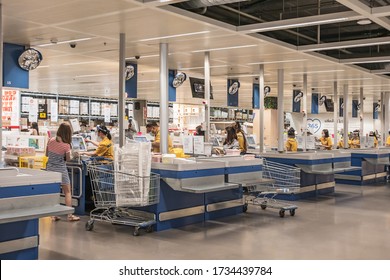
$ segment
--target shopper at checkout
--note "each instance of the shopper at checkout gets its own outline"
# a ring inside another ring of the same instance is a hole
[[[32,122],[31,125],[30,130],[29,128],[30,135],[34,135],[38,136],[39,134],[39,128],[37,122]]]
[[[295,138],[295,129],[291,127],[288,131],[287,134],[288,134],[288,138],[285,144],[286,149],[287,151],[296,152],[298,148],[298,143],[296,139]]]
[[[89,142],[93,144],[93,145],[97,147],[95,151],[87,152],[81,152],[77,153],[80,155],[85,155],[95,157],[102,157],[110,159],[114,159],[114,149],[112,141],[112,137],[109,130],[108,130],[106,126],[99,126],[98,124],[97,129],[97,136],[102,140],[99,142],[91,140],[87,138],[84,140],[88,143]]]
[[[326,150],[332,150],[332,146],[333,144],[330,136],[329,135],[329,131],[327,129],[323,129],[322,132],[322,136],[319,140],[321,144],[321,148],[325,149]]]
[[[160,129],[159,125],[155,122],[151,123],[151,133],[154,135],[155,139],[153,143],[152,144],[153,152],[156,153],[160,153],[160,144],[161,138],[160,133]],[[173,153],[173,142],[169,134],[168,135],[168,153]]]

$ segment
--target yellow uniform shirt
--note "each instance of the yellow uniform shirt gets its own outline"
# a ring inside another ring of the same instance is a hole
[[[390,146],[390,136],[388,136],[386,142],[386,146]]]
[[[285,145],[287,151],[291,151],[296,152],[298,147],[298,144],[296,139],[294,138],[288,138]]]
[[[340,148],[344,148],[344,142],[343,138],[341,138],[338,143],[338,147]],[[352,140],[348,139],[348,147],[352,146],[351,145],[351,141]]]
[[[332,141],[330,137],[321,137],[320,140],[321,144],[327,146],[329,146],[324,149],[330,150],[332,149],[332,145],[333,145]]]
[[[350,144],[350,148],[353,149],[361,148],[360,147],[360,139],[352,139]]]
[[[247,149],[245,143],[244,134],[243,136],[242,132],[238,132],[237,134],[237,138],[239,143],[239,148],[242,153],[246,153]]]
[[[173,143],[171,138],[168,134],[168,153],[173,153]],[[156,132],[154,143],[160,143],[160,130],[158,130],[157,134]],[[153,152],[156,153],[160,153],[160,146],[156,147],[153,147]]]
[[[100,141],[98,146],[95,152],[96,155],[102,157],[112,159],[114,158],[114,152],[113,145],[112,141],[107,138],[109,137],[103,137],[105,138],[101,140],[103,141]]]
[[[376,137],[374,137],[374,146],[375,148],[378,147],[378,141]]]

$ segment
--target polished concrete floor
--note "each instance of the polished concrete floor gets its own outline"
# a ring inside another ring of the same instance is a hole
[[[131,227],[113,225],[96,221],[94,230],[90,232],[85,231],[85,223],[89,217],[82,217],[81,221],[72,223],[64,221],[52,222],[49,218],[41,219],[39,259],[271,259],[354,259],[390,259],[390,183],[373,186],[365,186],[361,195],[360,187],[337,185],[335,194],[297,202],[299,208],[294,217],[288,216],[280,218],[277,211],[273,209],[262,210],[257,206],[249,206],[248,212],[240,215],[188,226],[182,228],[150,233],[141,232],[141,236],[133,237]]]

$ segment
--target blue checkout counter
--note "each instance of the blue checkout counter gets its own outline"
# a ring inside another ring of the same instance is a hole
[[[158,204],[142,208],[142,210],[154,213],[156,218],[155,230],[159,231],[228,216],[240,214],[243,210],[242,188],[239,182],[245,179],[247,180],[251,178],[256,179],[261,178],[262,160],[253,158],[245,161],[243,157],[239,156],[237,157],[203,158],[193,159],[182,159],[174,160],[176,163],[152,163],[152,172],[160,174],[161,178],[160,185],[160,200]]]
[[[73,208],[60,205],[60,190],[61,174],[59,173],[28,169],[19,169],[14,167],[0,168],[0,259],[4,260],[15,259],[38,259],[39,233],[39,218],[48,216],[69,214],[74,212]]]

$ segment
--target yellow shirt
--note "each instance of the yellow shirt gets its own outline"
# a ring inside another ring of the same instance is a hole
[[[329,146],[324,149],[330,150],[332,149],[332,145],[333,145],[332,141],[330,137],[321,137],[320,140],[321,144],[327,146]]]
[[[103,137],[105,138],[101,140],[103,141],[100,141],[98,146],[96,150],[95,149],[95,154],[98,156],[111,159],[114,159],[114,152],[113,145],[112,141],[107,138],[109,137]]]
[[[340,148],[344,148],[344,142],[343,138],[341,138],[338,143],[338,147]],[[348,147],[352,146],[351,145],[351,141],[352,140],[348,139]]]
[[[291,151],[296,152],[298,147],[298,144],[296,139],[294,138],[288,138],[285,145],[287,151]]]
[[[240,151],[246,153],[247,149],[245,144],[245,140],[243,135],[242,132],[238,132],[237,134],[237,138],[239,143],[239,147]]]
[[[168,137],[168,153],[174,153],[173,150],[173,143],[171,138],[169,134]],[[158,130],[155,136],[154,144],[155,143],[160,143],[160,130]],[[156,147],[153,147],[153,152],[156,153],[160,153],[160,146]]]
[[[376,137],[374,137],[374,146],[375,148],[378,147],[378,141]]]
[[[361,148],[360,147],[360,139],[352,139],[350,144],[350,148],[353,149]]]
[[[386,142],[386,146],[390,146],[390,136],[388,136]]]

